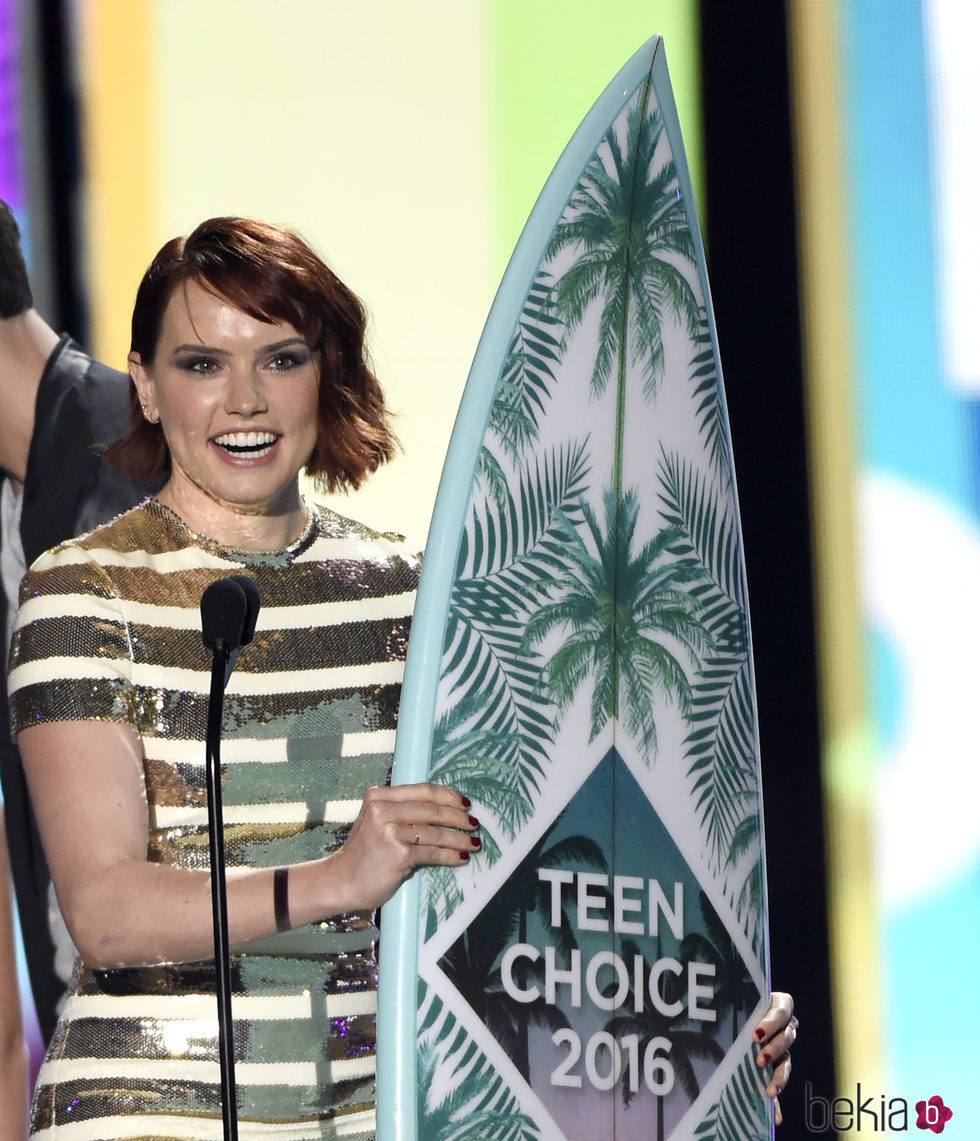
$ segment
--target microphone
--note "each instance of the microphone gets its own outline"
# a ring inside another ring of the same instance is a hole
[[[212,582],[205,590],[201,599],[202,639],[205,645],[214,652],[228,654],[251,641],[254,634],[261,598],[259,588],[252,578],[242,575],[233,575]]]
[[[248,576],[237,574],[230,576],[229,580],[238,584],[245,594],[246,602],[246,612],[242,627],[241,646],[247,645],[252,641],[256,628],[258,613],[261,606],[261,595],[260,590],[255,580]]]
[[[238,1141],[238,1119],[231,996],[231,977],[223,830],[222,790],[220,776],[220,746],[224,692],[240,647],[249,643],[254,635],[261,597],[257,584],[249,576],[233,575],[213,582],[204,590],[201,600],[202,640],[213,654],[206,738],[206,780],[208,796],[208,816],[218,1024],[218,1047],[222,1102],[223,1134],[225,1141]]]

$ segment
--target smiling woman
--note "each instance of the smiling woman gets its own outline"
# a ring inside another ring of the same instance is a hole
[[[357,486],[394,448],[381,391],[363,356],[364,314],[358,301],[299,238],[272,225],[227,218],[204,223],[189,238],[168,242],[149,268],[137,295],[130,360],[134,386],[131,431],[112,453],[131,472],[169,476],[161,492],[102,528],[42,555],[24,581],[9,682],[14,720],[56,890],[79,954],[73,987],[38,1081],[32,1114],[34,1137],[201,1139],[221,1137],[204,757],[210,664],[198,624],[201,593],[214,580],[241,571],[255,578],[264,600],[253,642],[242,649],[225,700],[223,791],[240,1128],[242,1138],[374,1137],[375,963],[373,913],[419,863],[461,867],[480,843],[468,800],[434,784],[386,788],[418,561],[397,536],[378,533],[304,501],[297,484],[301,467],[332,488]]]

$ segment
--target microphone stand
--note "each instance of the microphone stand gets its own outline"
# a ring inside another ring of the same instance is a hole
[[[224,1141],[238,1141],[238,1114],[235,1074],[233,1020],[231,1002],[231,977],[226,885],[220,757],[224,695],[232,652],[251,641],[260,602],[258,588],[254,581],[244,576],[235,575],[212,583],[204,592],[201,603],[203,640],[213,653],[206,736],[206,782],[209,812],[209,843],[218,1026],[218,1044]]]
[[[231,1003],[231,980],[223,828],[223,813],[220,766],[220,747],[225,681],[230,652],[227,642],[221,641],[215,647],[212,665],[206,744],[206,779],[209,813],[209,844],[211,875],[211,888],[218,1015],[218,1049],[220,1072],[224,1141],[238,1141],[237,1101],[235,1073],[233,1023]]]

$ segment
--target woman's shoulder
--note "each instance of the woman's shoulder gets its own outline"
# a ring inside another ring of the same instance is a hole
[[[76,564],[105,561],[107,556],[131,554],[138,551],[151,552],[166,545],[166,537],[155,523],[149,508],[151,500],[145,500],[91,531],[69,539],[46,551],[31,565],[30,572],[44,572],[51,569]]]
[[[332,549],[337,558],[354,557],[374,561],[380,558],[391,558],[403,561],[412,566],[419,567],[422,553],[400,533],[392,531],[379,531],[359,521],[341,514],[321,504],[316,504],[316,510],[319,518],[317,544],[321,549]]]
[[[131,597],[146,585],[147,574],[169,568],[174,559],[179,557],[179,542],[166,526],[152,499],[147,499],[91,531],[67,540],[43,553],[32,563],[22,581],[20,592],[21,604],[32,595],[94,595],[105,599]]]

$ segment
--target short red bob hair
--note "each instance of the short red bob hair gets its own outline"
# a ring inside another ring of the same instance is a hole
[[[175,291],[192,280],[261,322],[287,322],[304,336],[320,362],[317,442],[305,468],[321,488],[334,491],[358,488],[364,478],[392,456],[397,448],[381,388],[367,361],[364,343],[366,316],[360,300],[298,235],[282,226],[239,217],[217,217],[201,223],[187,238],[175,238],[162,247],[145,273],[137,293],[132,320],[131,350],[139,354],[145,366],[153,363],[167,305]],[[162,428],[144,419],[134,387],[132,393],[129,432],[109,448],[105,458],[128,475],[145,480],[160,480],[170,471],[170,458]]]

